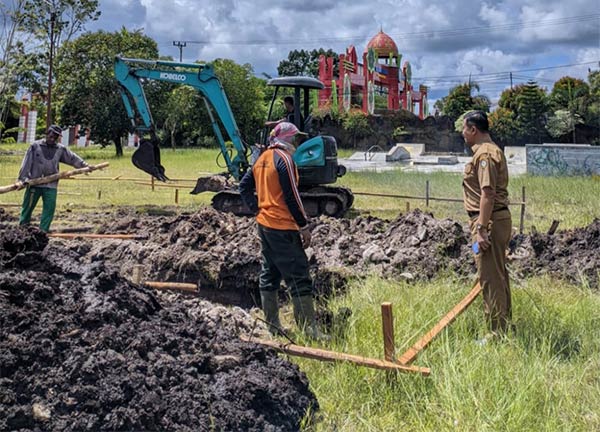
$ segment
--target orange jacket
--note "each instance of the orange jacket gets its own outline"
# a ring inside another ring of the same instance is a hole
[[[250,210],[257,214],[257,222],[261,225],[269,228],[283,230],[297,230],[307,224],[307,217],[300,196],[298,188],[299,176],[291,155],[279,145],[273,145],[262,153],[254,165],[245,175],[240,182],[240,192],[243,200]],[[256,190],[257,196],[253,195]]]

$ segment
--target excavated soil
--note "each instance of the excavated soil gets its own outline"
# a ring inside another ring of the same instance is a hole
[[[226,214],[207,208],[196,213],[173,216],[150,217],[124,211],[110,222],[102,223],[99,232],[112,233],[136,233],[144,238],[136,241],[109,240],[98,242],[66,242],[90,261],[107,260],[119,265],[126,275],[135,264],[144,264],[146,279],[197,283],[203,296],[215,301],[247,307],[258,304],[258,277],[260,269],[260,247],[253,219]],[[432,214],[414,210],[389,222],[369,216],[350,219],[335,219],[323,217],[314,223],[312,229],[312,247],[307,250],[317,293],[324,296],[344,290],[349,278],[374,274],[393,279],[428,280],[444,272],[471,278],[475,271],[468,230],[461,223],[448,219],[435,219]],[[600,259],[598,255],[600,222],[596,220],[586,228],[559,231],[553,235],[539,234],[516,236],[511,243],[510,268],[521,276],[549,273],[575,283],[582,283],[582,275],[593,286],[597,285]]]
[[[51,430],[70,431],[101,430],[254,431],[294,431],[308,412],[318,411],[318,403],[308,387],[306,376],[294,365],[278,357],[274,351],[241,341],[237,336],[241,332],[248,334],[256,323],[241,309],[219,307],[198,299],[167,295],[157,297],[153,292],[123,280],[114,267],[98,259],[88,260],[81,253],[87,246],[66,248],[58,242],[48,242],[46,235],[35,228],[19,228],[0,223],[0,396],[0,430]]]

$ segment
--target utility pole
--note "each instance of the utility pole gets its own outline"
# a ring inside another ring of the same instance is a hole
[[[47,103],[46,124],[46,130],[52,123],[52,113],[51,109],[52,95],[52,87],[53,65],[54,37],[54,32],[56,17],[56,9],[55,5],[53,1],[44,0],[47,4],[51,6],[50,21],[50,50],[49,55],[48,78]]]
[[[512,72],[510,72],[510,87],[512,91],[513,88],[513,79]]]
[[[179,52],[180,54],[179,58],[180,64],[182,61],[182,56],[183,48],[186,47],[186,42],[184,41],[173,41],[173,46],[175,46],[179,48]]]

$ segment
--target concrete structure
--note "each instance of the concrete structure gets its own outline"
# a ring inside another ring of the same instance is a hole
[[[385,158],[386,162],[391,162],[411,159],[411,155],[409,151],[404,147],[400,144],[396,144],[393,148],[388,151]]]
[[[600,147],[596,146],[572,144],[528,144],[526,147],[526,165],[528,174],[546,176],[558,176],[562,175],[566,176],[579,175],[600,175]]]

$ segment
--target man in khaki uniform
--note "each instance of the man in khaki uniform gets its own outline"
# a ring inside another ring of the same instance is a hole
[[[508,206],[508,171],[506,159],[503,152],[491,139],[489,133],[489,125],[486,113],[481,111],[472,111],[465,116],[462,134],[467,145],[472,149],[473,158],[465,167],[463,181],[464,206],[470,218],[470,225],[473,243],[477,243],[479,252],[475,255],[479,279],[483,292],[485,314],[492,333],[502,333],[507,330],[511,316],[511,296],[508,273],[506,267],[506,251],[511,236],[512,224],[511,216]]]

